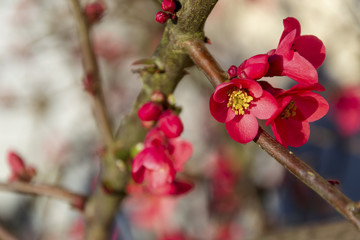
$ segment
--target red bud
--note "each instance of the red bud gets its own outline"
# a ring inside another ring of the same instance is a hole
[[[159,23],[163,24],[167,22],[166,21],[170,18],[169,14],[166,13],[162,11],[159,11],[158,13],[157,11],[156,18],[155,20]]]
[[[162,4],[161,5],[162,10],[167,11],[171,13],[174,13],[176,8],[176,3],[172,0],[163,0]]]

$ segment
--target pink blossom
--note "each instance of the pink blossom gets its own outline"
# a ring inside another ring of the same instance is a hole
[[[279,107],[272,117],[268,119],[266,125],[270,124],[276,140],[285,147],[289,146],[298,147],[303,145],[308,141],[310,133],[310,127],[309,123],[317,120],[323,117],[328,112],[329,106],[326,100],[321,96],[311,91],[312,90],[309,86],[303,85],[296,85],[288,90],[282,92],[275,96],[278,103]],[[317,85],[313,85],[313,90],[317,90]]]
[[[171,218],[173,216],[174,212],[178,199],[175,197],[171,197],[161,196],[143,193],[135,193],[131,192],[130,197],[126,199],[125,205],[128,210],[131,221],[140,227],[146,229],[150,229],[159,233],[164,232],[173,227],[172,225]]]
[[[132,177],[136,183],[142,183],[145,179],[147,187],[154,189],[161,187],[170,183],[174,180],[176,172],[173,165],[169,155],[166,151],[165,147],[160,145],[161,146],[148,147],[141,151],[134,159],[132,165]]]
[[[266,91],[263,90],[259,83],[253,80],[245,79],[233,79],[229,81],[218,85],[215,90],[210,99],[210,111],[213,117],[218,121],[226,124],[227,131],[234,140],[241,143],[247,143],[254,139],[258,131],[258,124],[257,119],[269,119],[278,108],[276,101],[272,95]]]
[[[163,132],[158,128],[154,128],[146,135],[144,143],[145,147],[134,159],[132,165],[132,177],[136,183],[142,183],[147,191],[156,194],[175,195],[182,194],[188,191],[193,187],[192,184],[184,180],[175,180],[176,172],[181,171],[185,162],[191,157],[193,150],[192,144],[179,138],[168,139]]]
[[[335,119],[336,125],[338,128],[340,133],[344,136],[350,136],[359,132],[360,128],[360,88],[357,86],[351,87],[340,90],[338,95],[335,100],[334,107],[334,113],[333,115]]]
[[[300,35],[300,24],[297,19],[289,17],[283,20],[284,29],[277,48],[269,52],[269,56],[268,60],[269,64],[269,70],[265,76],[287,76],[300,83],[311,84],[318,82],[318,77],[316,69],[323,63],[326,53],[325,47],[321,40],[312,35]]]

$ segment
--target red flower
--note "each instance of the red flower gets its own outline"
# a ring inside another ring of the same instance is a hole
[[[134,159],[132,165],[132,177],[136,183],[144,183],[146,190],[152,193],[176,195],[184,193],[188,191],[192,188],[192,184],[185,181],[175,180],[176,171],[181,171],[185,162],[191,157],[193,150],[191,143],[188,142],[179,138],[167,139],[162,131],[158,128],[155,128],[149,131],[145,139],[145,148],[140,152],[137,155]]]
[[[158,125],[159,127],[164,133],[168,138],[174,138],[180,136],[184,128],[181,120],[178,115],[171,111],[172,110],[168,110],[164,112],[160,115],[157,126]]]
[[[335,101],[334,112],[335,121],[340,133],[345,136],[350,136],[359,132],[360,128],[360,88],[356,86],[355,87],[347,88],[340,91],[339,95]]]
[[[288,90],[282,92],[275,96],[276,99],[279,105],[279,108],[273,116],[267,120],[267,125],[271,123],[272,130],[277,141],[285,147],[289,146],[298,147],[303,145],[308,141],[310,133],[310,128],[309,123],[317,120],[323,117],[328,112],[329,106],[326,100],[318,94],[312,92],[311,90],[316,90],[320,88],[317,84],[313,85],[312,88],[298,84]]]
[[[323,63],[326,53],[325,47],[320,39],[312,35],[306,35],[300,36],[300,23],[294,18],[289,17],[283,20],[284,28],[278,47],[268,53],[269,57],[268,61],[270,65],[269,70],[266,76],[287,76],[300,83],[311,84],[318,82],[318,77],[316,69]]]
[[[253,80],[243,79],[231,79],[233,80],[218,85],[215,90],[210,99],[210,110],[213,117],[218,121],[226,124],[227,131],[234,140],[241,143],[247,143],[254,139],[258,130],[258,123],[256,118],[263,119],[268,119],[278,109],[276,101],[272,95],[266,91],[263,90],[259,83]]]
[[[161,187],[169,183],[173,182],[176,173],[169,155],[166,150],[165,147],[160,145],[160,146],[149,147],[142,150],[134,159],[132,165],[132,177],[136,183],[142,183],[145,179],[146,184],[149,188],[154,189]]]

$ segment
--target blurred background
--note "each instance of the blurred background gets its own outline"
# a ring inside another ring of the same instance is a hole
[[[185,128],[182,138],[193,142],[195,153],[187,163],[184,174],[194,181],[195,187],[190,193],[180,197],[155,197],[144,198],[129,197],[119,211],[114,224],[113,239],[138,240],[164,239],[251,239],[265,232],[291,226],[338,220],[342,218],[326,203],[253,143],[242,145],[235,143],[228,137],[224,125],[213,120],[208,109],[208,100],[214,88],[194,66],[175,91],[176,103],[184,108],[181,114]],[[2,0],[0,12],[0,181],[6,182],[11,174],[6,158],[9,149],[18,152],[27,163],[36,167],[38,173],[33,182],[59,185],[81,194],[91,193],[92,182],[99,170],[98,150],[102,147],[91,111],[90,101],[81,84],[83,72],[74,22],[68,1],[22,0]],[[323,41],[327,50],[325,62],[319,69],[319,81],[327,90],[321,93],[330,103],[330,111],[324,118],[312,124],[309,142],[293,151],[326,178],[340,181],[339,188],[352,200],[360,200],[360,133],[360,1],[354,0],[315,1],[307,0],[219,0],[205,26],[206,35],[213,42],[208,47],[223,68],[240,64],[247,58],[276,48],[283,29],[282,20],[290,16],[299,19],[303,33],[315,35]],[[116,124],[131,108],[141,86],[140,77],[132,72],[131,64],[136,60],[150,57],[161,37],[164,25],[155,22],[155,13],[161,10],[157,1],[141,0],[106,0],[107,14],[93,29],[94,48],[99,60],[104,83],[104,90],[111,117]],[[83,239],[84,218],[64,202],[41,197],[32,197],[0,192],[0,225],[20,239]],[[271,79],[280,86],[287,87],[295,82],[284,77]]]

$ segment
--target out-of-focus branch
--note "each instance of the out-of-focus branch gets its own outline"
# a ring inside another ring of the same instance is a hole
[[[73,193],[61,187],[47,185],[41,184],[36,184],[24,182],[20,182],[15,182],[0,183],[0,190],[3,191],[13,192],[30,195],[41,196],[49,197],[67,201],[73,206],[78,209],[82,210],[84,204],[86,200],[85,196],[79,194]]]
[[[348,198],[326,180],[322,177],[309,166],[280,144],[264,130],[259,127],[259,131],[257,137],[253,140],[256,143],[270,155],[274,158],[289,171],[304,183],[311,188],[336,209],[340,213],[351,222],[360,230],[360,212],[359,203],[354,202]],[[224,71],[219,66],[215,59],[210,54],[202,41],[196,40],[185,42],[184,46],[187,50],[194,63],[202,70],[212,83],[214,87],[226,80]]]
[[[306,239],[327,240],[339,240],[337,239],[346,240],[351,240],[358,239],[359,233],[352,225],[352,224],[347,221],[342,221],[338,222],[335,222],[318,224],[314,224],[297,227],[288,229],[280,230],[271,233],[265,234],[253,240],[302,240]]]
[[[102,86],[102,82],[100,72],[98,66],[97,60],[94,52],[92,42],[90,36],[90,26],[84,14],[83,8],[80,4],[79,0],[69,0],[72,6],[74,15],[75,16],[79,39],[79,43],[81,51],[84,71],[84,77],[89,77],[91,82],[91,93],[89,94],[92,98],[93,106],[93,110],[100,132],[102,138],[107,147],[112,147],[114,142],[112,132],[110,121],[108,115],[103,93]]]
[[[120,169],[116,166],[124,164],[123,159],[116,159],[116,146],[112,132],[111,124],[108,115],[101,83],[102,83],[97,61],[93,48],[90,35],[90,25],[87,20],[79,0],[69,0],[72,7],[76,21],[83,63],[84,73],[84,77],[87,77],[90,85],[89,94],[92,98],[93,110],[103,141],[106,146],[106,153],[102,158],[102,174],[99,178],[99,183],[94,193],[89,198],[85,207],[86,229],[86,239],[93,239],[95,240],[108,239],[108,232],[117,209],[125,194],[123,194],[127,182],[128,176],[127,169],[124,167]],[[104,191],[103,186],[108,183],[109,191]]]
[[[5,240],[18,240],[13,236],[6,230],[1,226],[0,227],[0,239]]]
[[[145,133],[137,116],[137,110],[144,103],[149,100],[153,91],[157,90],[161,91],[164,95],[168,95],[173,92],[178,83],[185,74],[185,68],[193,64],[189,56],[183,49],[181,43],[190,39],[204,39],[203,27],[208,16],[218,0],[180,0],[181,9],[176,13],[178,19],[174,21],[169,20],[166,25],[163,36],[151,60],[155,69],[151,70],[145,67],[140,73],[143,84],[142,88],[131,112],[124,118],[119,127],[116,136],[116,149],[107,152],[103,160],[103,167],[100,182],[95,193],[89,199],[86,206],[85,213],[87,221],[86,234],[86,239],[108,239],[109,229],[113,218],[121,202],[125,195],[125,189],[129,176],[125,162],[131,147],[137,143],[143,141]],[[84,20],[83,12],[78,0],[70,0],[74,10],[79,30],[79,35],[84,57],[84,66],[86,73],[92,73],[99,83],[100,80],[97,65],[94,57],[89,38],[89,29],[87,24]],[[110,129],[109,125],[104,125],[102,133],[107,142],[111,144]],[[96,106],[103,106],[102,94],[100,90],[94,98],[98,105],[95,104],[95,109],[105,109]],[[106,121],[105,111],[99,113],[101,118],[99,122]],[[104,186],[108,191],[104,192]]]

